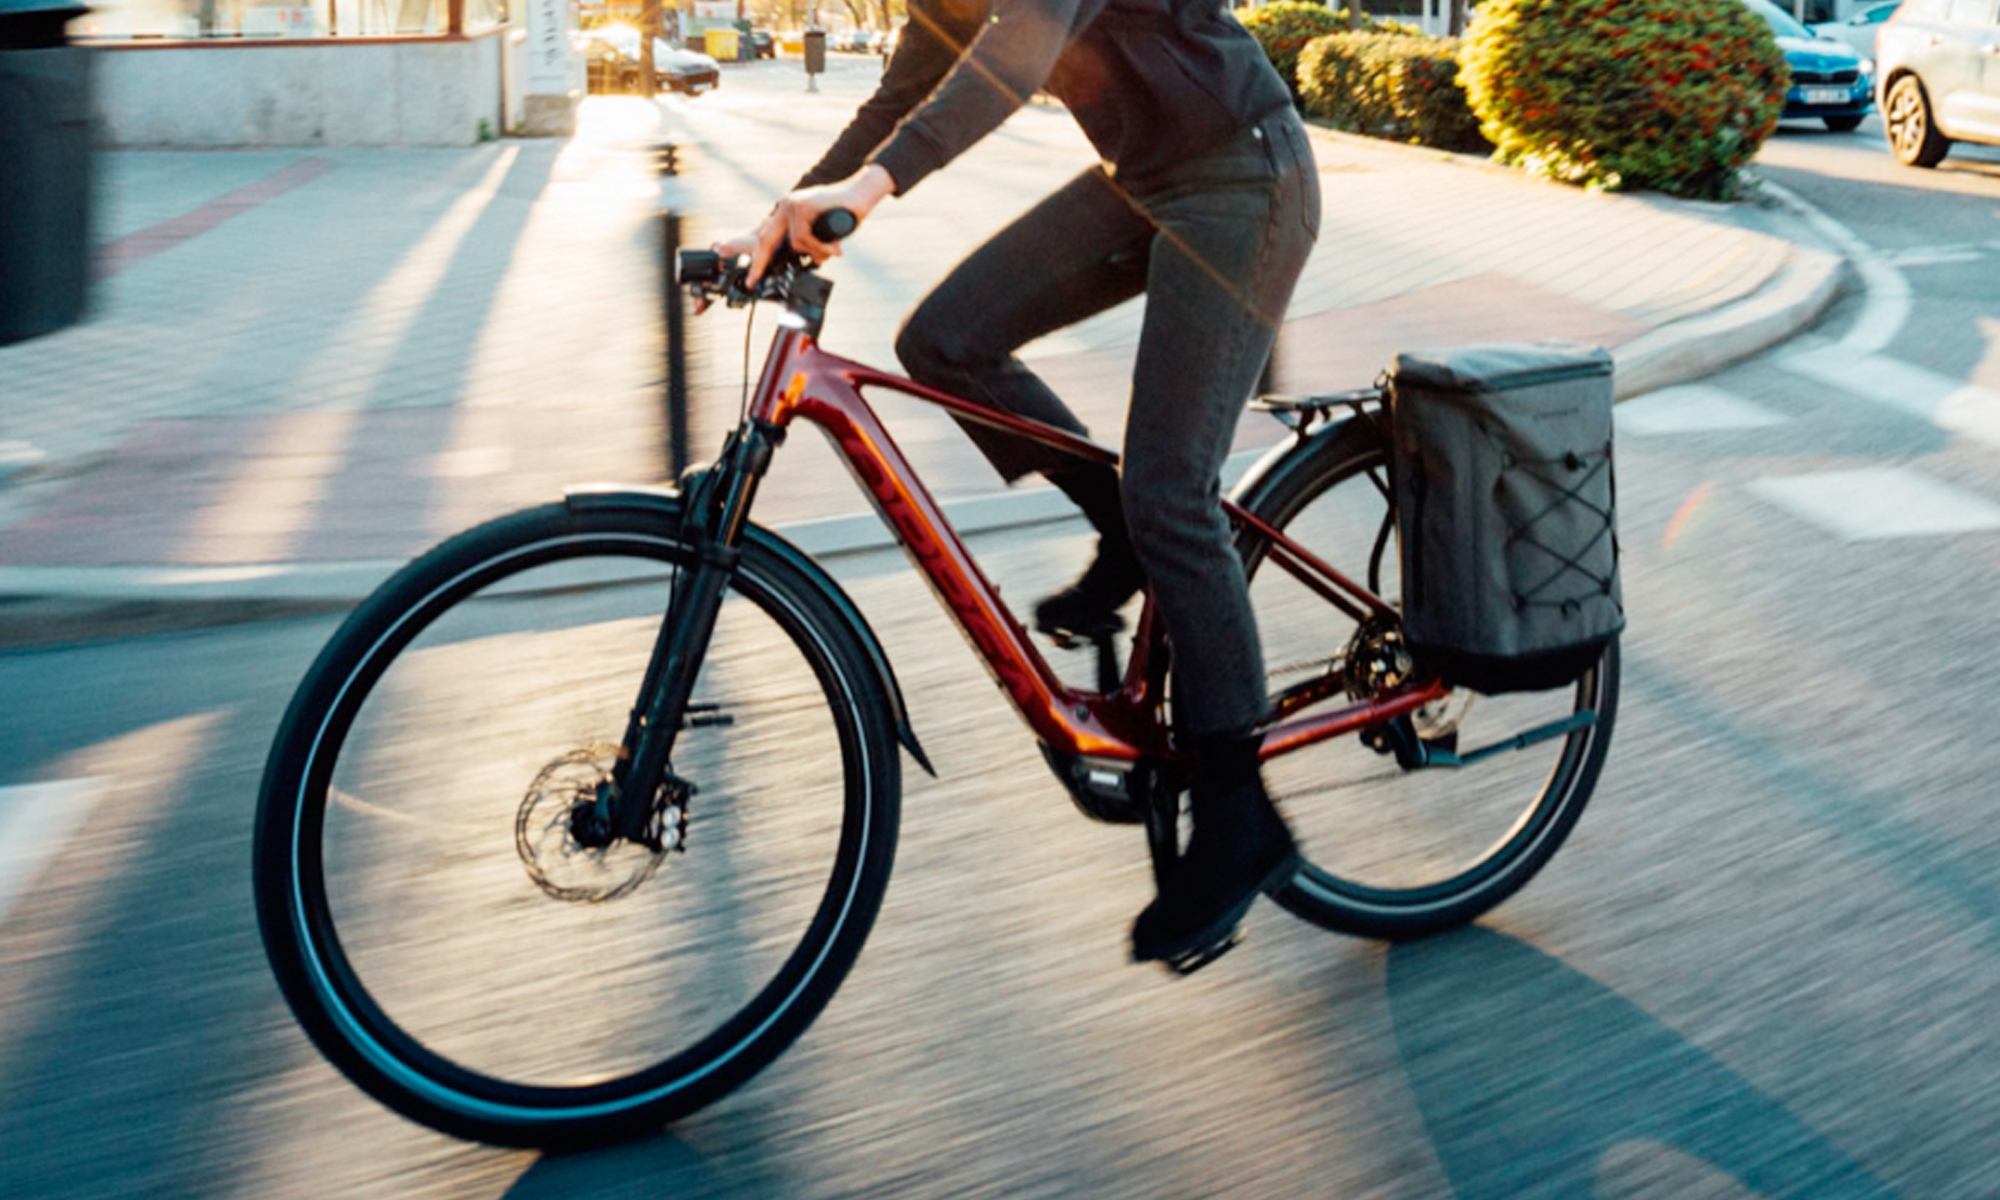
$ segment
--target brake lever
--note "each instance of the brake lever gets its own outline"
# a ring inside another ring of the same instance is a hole
[[[762,300],[782,301],[787,297],[801,268],[799,264],[774,262],[753,288],[746,284],[748,266],[730,269],[721,284],[720,294],[729,308],[740,308]],[[706,297],[716,293],[705,292]]]
[[[754,288],[747,286],[748,263],[727,261],[714,251],[682,250],[679,275],[685,290],[694,300],[694,315],[704,314],[718,297],[730,308],[742,307],[762,299],[784,301],[799,284],[802,276],[811,273],[817,265],[787,244],[780,246],[767,266],[766,272]],[[836,241],[852,233],[859,221],[844,208],[821,213],[814,223],[814,232],[824,240]]]

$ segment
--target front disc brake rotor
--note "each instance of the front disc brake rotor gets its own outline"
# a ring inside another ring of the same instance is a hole
[[[547,765],[533,781],[516,815],[516,849],[531,879],[547,895],[564,901],[598,903],[628,895],[649,880],[670,850],[685,848],[687,785],[670,777],[657,800],[643,842],[610,836],[607,800],[620,748],[601,744],[570,752]]]

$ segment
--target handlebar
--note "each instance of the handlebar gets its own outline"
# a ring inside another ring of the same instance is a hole
[[[713,250],[683,250],[679,255],[677,280],[680,286],[704,304],[719,297],[734,308],[757,299],[787,300],[796,274],[813,270],[813,264],[786,242],[781,243],[754,290],[747,285],[748,259],[730,260]],[[811,226],[814,236],[825,242],[836,242],[850,235],[860,223],[853,213],[845,209],[832,209],[818,215]]]

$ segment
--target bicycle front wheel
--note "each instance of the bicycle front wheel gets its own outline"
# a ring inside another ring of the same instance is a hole
[[[900,774],[886,689],[858,631],[799,565],[752,538],[726,592],[654,820],[659,849],[621,841],[595,850],[570,817],[610,773],[676,581],[693,561],[671,515],[548,507],[506,517],[439,546],[386,584],[338,631],[304,681],[275,741],[260,800],[255,863],[260,928],[280,986],[313,1041],[352,1081],[400,1112],[450,1134],[499,1144],[572,1147],[642,1133],[715,1100],[770,1062],[821,1011],[859,952],[886,887],[897,830]]]
[[[1275,899],[1296,914],[1336,931],[1388,939],[1411,938],[1463,925],[1512,895],[1542,868],[1567,837],[1591,795],[1608,748],[1617,701],[1618,659],[1616,642],[1572,688],[1490,697],[1460,689],[1414,715],[1414,732],[1433,747],[1462,755],[1576,719],[1573,730],[1457,768],[1402,769],[1394,757],[1357,736],[1333,739],[1266,762],[1265,779],[1300,841],[1307,865]],[[1247,510],[1394,605],[1400,596],[1387,441],[1371,420],[1361,417],[1318,433],[1267,474],[1244,499]],[[1327,671],[1346,672],[1357,645],[1357,623],[1264,556],[1254,535],[1245,535],[1243,546],[1272,695]]]

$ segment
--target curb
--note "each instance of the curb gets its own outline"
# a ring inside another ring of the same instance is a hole
[[[1840,295],[1848,266],[1844,256],[1795,245],[1783,268],[1755,294],[1718,309],[1653,329],[1614,350],[1616,399],[1622,400],[1699,378],[1775,346],[1813,326]]]
[[[359,560],[343,562],[170,567],[145,566],[59,567],[0,566],[0,652],[342,613],[359,603],[406,563],[402,560]],[[1081,515],[1052,487],[951,501],[941,507],[962,538],[1081,520]],[[829,561],[886,550],[898,544],[883,521],[874,512],[774,526],[774,531],[817,560]],[[1241,455],[1243,469],[1256,456]]]
[[[1615,350],[1617,400],[1693,380],[1759,353],[1813,326],[1841,293],[1848,261],[1838,252],[1816,248],[1823,240],[1816,232],[1825,215],[1791,191],[1762,178],[1758,186],[1775,201],[1765,207],[1792,230],[1782,235],[1793,245],[1785,265],[1753,295],[1714,310],[1651,330]],[[1554,187],[1570,186],[1532,177],[1480,155],[1366,137],[1307,120],[1310,136],[1371,151],[1408,155],[1461,168],[1481,170]],[[1626,198],[1667,200],[1675,205],[1729,213],[1729,206],[1640,192]]]
[[[331,563],[280,563],[206,567],[0,567],[0,650],[74,643],[345,611],[401,566],[401,561],[363,560]],[[1815,324],[1840,294],[1849,263],[1843,255],[1808,245],[1817,210],[1787,192],[1776,207],[1785,222],[1799,227],[1785,264],[1749,298],[1649,331],[1614,350],[1618,400],[1689,381],[1775,346]],[[1035,488],[958,500],[942,506],[954,527],[966,537],[1076,520],[1080,515],[1052,488]],[[873,511],[776,527],[776,531],[816,558],[833,559],[885,550],[897,544],[892,533]],[[1311,125],[1313,136],[1367,144],[1369,149],[1413,153],[1488,170],[1506,170],[1477,157],[1368,139]],[[1225,483],[1241,476],[1264,450],[1233,456],[1225,470]],[[40,465],[29,460],[21,474],[32,475]]]

